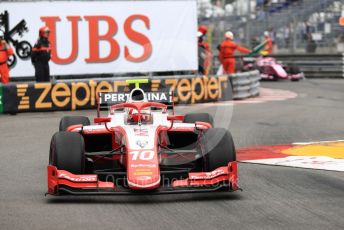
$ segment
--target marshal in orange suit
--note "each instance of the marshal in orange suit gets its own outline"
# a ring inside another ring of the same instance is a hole
[[[9,68],[7,64],[7,59],[8,61],[9,56],[13,55],[13,50],[7,43],[4,38],[4,35],[3,35],[0,30],[0,79],[3,84],[7,84],[9,81]]]
[[[264,34],[264,38],[266,42],[266,44],[264,50],[268,55],[272,54],[273,50],[273,41],[271,37],[270,36],[268,31],[265,31]]]
[[[233,41],[234,36],[232,32],[228,31],[225,34],[225,39],[220,46],[220,50],[219,57],[221,63],[223,67],[223,70],[225,74],[231,74],[235,73],[235,60],[234,55],[236,50],[237,50],[242,53],[251,53],[252,51],[246,48],[240,46],[234,42]]]

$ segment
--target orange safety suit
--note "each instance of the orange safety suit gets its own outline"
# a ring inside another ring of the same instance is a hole
[[[224,75],[225,74],[231,74],[235,73],[235,60],[234,55],[236,50],[237,50],[242,53],[251,53],[251,50],[248,49],[240,46],[236,44],[236,43],[229,39],[225,39],[220,46],[220,50],[219,57],[220,61],[223,66]]]
[[[273,50],[273,42],[271,38],[267,36],[266,38],[265,36],[265,39],[267,42],[265,46],[264,51],[268,52],[268,54],[272,54]]]
[[[7,59],[8,61],[9,56],[13,55],[14,53],[12,48],[8,48],[2,43],[0,43],[0,79],[3,84],[7,84],[9,81],[9,68],[7,64]]]

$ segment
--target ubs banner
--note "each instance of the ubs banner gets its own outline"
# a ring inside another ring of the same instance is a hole
[[[12,83],[2,86],[2,98],[1,95],[1,83],[0,86],[0,95],[2,102],[0,100],[0,109],[2,108],[4,113],[13,113],[33,111],[49,111],[68,110],[87,109],[96,108],[96,96],[101,92],[130,92],[125,80],[109,79],[107,80],[94,80],[71,82],[60,82],[52,84],[48,83],[28,83],[16,84]],[[146,91],[156,92],[163,91],[172,91],[174,95],[174,102],[177,104],[190,104],[217,101],[232,100],[232,88],[227,76],[205,77],[185,76],[185,77],[153,78],[146,84],[140,84],[140,88],[142,88]]]
[[[149,72],[188,70],[194,70],[198,69],[196,30],[197,32],[197,9],[195,0],[165,1],[146,1],[58,1],[0,2],[0,29],[4,31],[9,42],[16,51],[16,63],[11,71],[11,76],[33,76],[34,72],[28,52],[37,40],[39,28],[47,25],[51,30],[50,38],[52,50],[51,75],[89,74],[114,73]]]

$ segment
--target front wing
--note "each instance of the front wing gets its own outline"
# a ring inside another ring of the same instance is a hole
[[[167,186],[162,184],[158,189],[150,190],[133,190],[122,186],[118,186],[112,182],[99,181],[97,174],[80,175],[76,175],[64,170],[60,170],[50,164],[47,169],[48,171],[48,190],[47,194],[54,195],[58,195],[62,193],[65,193],[77,195],[91,195],[95,194],[104,195],[110,195],[139,194],[137,193],[154,194],[183,193],[188,192],[202,192],[225,191],[235,191],[239,189],[238,185],[237,162],[231,162],[227,166],[221,167],[211,172],[192,172],[188,174],[188,178],[180,180],[174,180]]]

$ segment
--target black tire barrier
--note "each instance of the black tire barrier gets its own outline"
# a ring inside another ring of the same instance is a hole
[[[230,77],[232,84],[233,95],[233,99],[243,99],[251,97],[255,97],[259,95],[260,80],[261,78],[260,74],[258,70],[254,70],[254,71],[239,73],[231,75]]]

